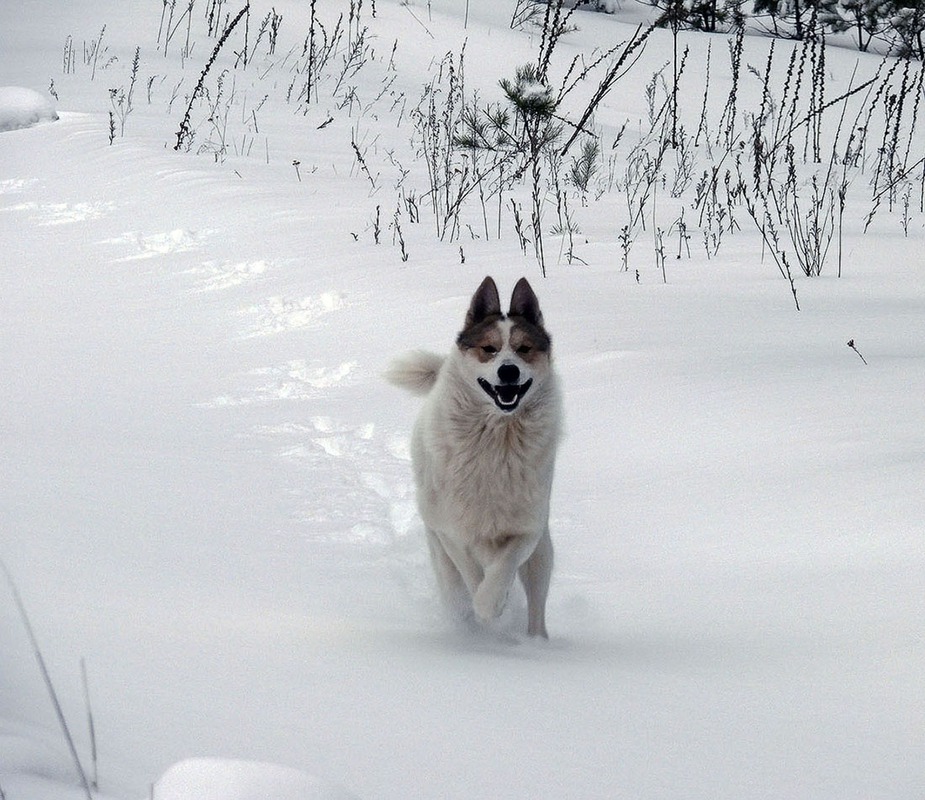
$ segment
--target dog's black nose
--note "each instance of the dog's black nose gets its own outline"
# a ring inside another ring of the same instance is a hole
[[[498,369],[498,377],[502,384],[515,384],[519,383],[520,372],[518,367],[513,364],[503,364]]]

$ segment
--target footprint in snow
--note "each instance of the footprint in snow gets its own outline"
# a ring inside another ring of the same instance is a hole
[[[296,299],[281,297],[273,297],[258,305],[245,308],[245,313],[251,314],[255,319],[246,336],[248,338],[273,334],[293,330],[317,327],[326,315],[340,310],[348,306],[345,298],[337,292],[324,292],[318,295]]]
[[[257,433],[280,442],[277,456],[294,464],[305,477],[295,493],[300,496],[303,509],[301,518],[316,525],[320,522],[326,531],[337,530],[337,539],[379,546],[392,546],[407,539],[414,531],[416,520],[414,494],[407,462],[407,444],[397,435],[379,432],[373,423],[353,424],[327,416],[314,416],[308,424],[291,423],[260,428]]]
[[[71,203],[62,203],[42,204],[30,201],[5,207],[9,211],[31,212],[31,219],[36,221],[38,225],[44,227],[61,225],[85,221],[100,218],[111,211],[115,206],[109,202]]]
[[[286,400],[303,400],[312,399],[322,395],[324,390],[351,383],[358,364],[352,361],[342,363],[329,367],[317,361],[309,362],[298,358],[275,367],[255,370],[248,374],[257,380],[257,385],[244,393],[236,396],[224,395],[201,404],[204,407],[218,407],[237,406]]]
[[[0,181],[0,195],[21,193],[27,187],[38,182],[34,179],[6,179]]]
[[[218,291],[233,288],[267,273],[270,268],[270,264],[262,259],[253,261],[233,262],[227,262],[207,261],[187,272],[200,277],[195,291],[200,292]]]
[[[183,229],[177,229],[165,233],[146,235],[135,232],[128,232],[119,237],[102,241],[104,244],[121,245],[128,245],[135,251],[131,254],[115,259],[116,263],[153,258],[159,256],[195,250],[201,247],[201,240],[210,234],[206,231],[193,232]]]

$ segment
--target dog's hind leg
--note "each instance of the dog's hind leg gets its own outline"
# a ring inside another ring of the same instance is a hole
[[[520,567],[519,574],[526,592],[528,608],[528,635],[548,638],[545,622],[545,607],[554,559],[551,538],[547,529],[529,559]]]

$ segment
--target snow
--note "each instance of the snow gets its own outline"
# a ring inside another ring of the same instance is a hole
[[[666,283],[653,260],[650,228],[636,239],[624,273],[619,238],[627,203],[617,192],[575,203],[578,263],[566,264],[551,233],[549,278],[521,251],[506,210],[501,237],[439,241],[425,200],[418,225],[399,217],[409,259],[403,260],[393,227],[402,168],[420,200],[427,188],[407,118],[446,53],[466,52],[465,83],[488,103],[502,100],[498,82],[535,56],[539,35],[507,28],[511,10],[493,1],[414,3],[378,0],[376,18],[363,11],[375,54],[354,78],[354,100],[325,83],[307,110],[284,101],[307,27],[305,3],[274,2],[283,17],[276,57],[237,74],[226,129],[198,107],[191,153],[172,150],[186,100],[213,48],[197,5],[189,55],[178,28],[166,55],[156,45],[160,10],[138,0],[75,5],[35,0],[27,17],[9,3],[0,5],[0,64],[5,81],[25,86],[55,83],[61,120],[2,137],[0,166],[0,552],[23,597],[86,769],[91,752],[78,662],[85,657],[98,747],[101,797],[157,800],[316,797],[530,797],[894,799],[925,794],[925,613],[923,217],[914,207],[907,233],[884,208],[864,235],[867,200],[848,204],[843,277],[797,278],[801,312],[745,217],[708,260],[690,210],[692,258],[675,259],[676,232],[667,239]],[[548,611],[549,643],[524,640],[522,597],[492,631],[460,634],[440,614],[413,496],[407,441],[420,401],[387,387],[380,375],[396,353],[450,348],[473,290],[488,273],[505,293],[525,274],[538,293],[563,379],[567,427],[554,486],[552,527],[557,559]],[[11,595],[0,587],[0,787],[8,800],[67,800],[83,796]],[[671,50],[669,34],[660,31],[597,117],[607,148],[627,118],[627,141],[645,126],[645,87]],[[712,40],[714,126],[730,88],[723,38],[688,35],[689,129],[700,113],[706,48]],[[558,76],[584,44],[610,44],[635,30],[616,14],[584,16],[560,46]],[[878,59],[832,49],[828,98],[847,87],[854,66],[873,75]],[[141,64],[124,133],[110,140],[111,89],[128,89],[136,46]],[[763,72],[769,41],[755,38],[742,59]],[[760,82],[750,76],[739,86],[741,108],[759,98]],[[670,224],[674,201],[660,188],[656,207]],[[481,235],[482,213],[476,203],[464,221]],[[376,187],[359,167],[351,141],[360,146]],[[70,36],[76,57],[65,69],[60,52]],[[253,3],[252,31],[272,4]]]
[[[50,99],[30,89],[20,87],[0,86],[0,132],[9,131],[28,127],[44,122],[57,120],[58,116]]]
[[[69,762],[63,742],[48,738],[47,731],[40,731],[30,725],[5,719],[0,721],[0,784],[7,798],[19,798],[23,800],[68,800],[87,797],[84,790],[79,786],[73,764]],[[98,800],[107,800],[107,794],[96,793]]]
[[[153,790],[153,796],[158,800],[349,800],[352,796],[336,787],[330,786],[297,770],[272,764],[214,759],[189,759],[171,767],[158,781]]]

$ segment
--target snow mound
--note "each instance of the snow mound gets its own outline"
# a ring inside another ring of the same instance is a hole
[[[267,763],[206,758],[197,758],[182,761],[168,769],[155,785],[153,796],[156,800],[356,800],[355,796],[338,787],[293,768]]]
[[[26,128],[41,122],[54,121],[58,119],[58,115],[51,100],[45,96],[30,89],[18,87],[0,87],[0,132]]]

